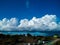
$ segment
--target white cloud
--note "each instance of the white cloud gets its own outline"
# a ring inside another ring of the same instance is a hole
[[[12,18],[9,20],[6,18],[5,18],[1,20],[0,23],[0,30],[9,30],[7,31],[12,30],[13,30],[17,28],[17,24],[18,22],[16,18]]]
[[[48,14],[40,18],[33,17],[32,19],[28,20],[29,19],[24,19],[20,20],[20,22],[15,18],[13,18],[9,19],[5,18],[1,20],[0,21],[0,30],[6,30],[10,31],[19,30],[30,30],[28,31],[33,30],[44,30],[42,31],[47,30],[53,30],[57,29],[60,30],[60,22],[58,23],[56,22],[57,18],[56,15],[48,15]]]
[[[56,22],[51,22],[51,24],[50,22],[48,26],[50,30],[53,30],[57,28],[57,26]]]

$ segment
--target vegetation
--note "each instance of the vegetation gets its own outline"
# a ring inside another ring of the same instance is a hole
[[[0,34],[0,45],[24,45],[24,43],[36,43],[37,44],[38,43],[38,45],[47,45],[50,44],[50,45],[56,45],[56,44],[60,45],[60,38],[57,37],[57,39],[55,35],[51,37],[44,37],[44,36],[32,36],[33,35],[27,34],[27,36],[24,35],[4,35],[4,34]],[[52,44],[52,42],[56,41],[55,43]],[[43,42],[43,41],[45,41]],[[58,39],[59,39],[59,40]],[[57,40],[57,41],[56,40]]]

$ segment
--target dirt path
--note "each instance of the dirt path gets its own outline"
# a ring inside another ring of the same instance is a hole
[[[60,39],[57,39],[47,44],[44,45],[52,45],[58,41],[60,40]]]

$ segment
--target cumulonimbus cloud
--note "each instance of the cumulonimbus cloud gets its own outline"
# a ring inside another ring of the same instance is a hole
[[[1,20],[0,21],[0,31],[6,30],[7,31],[15,31],[18,30],[16,31],[24,30],[28,30],[29,31],[34,30],[38,31],[36,30],[44,30],[42,31],[47,30],[58,30],[56,29],[60,30],[60,22],[57,23],[57,19],[56,15],[48,15],[48,14],[40,18],[33,17],[33,18],[29,20],[27,19],[23,19],[19,21],[15,18],[11,18],[11,19],[4,18]]]

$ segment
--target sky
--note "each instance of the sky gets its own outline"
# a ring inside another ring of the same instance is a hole
[[[57,30],[57,29],[60,30],[60,21],[58,21],[58,18],[60,18],[60,1],[59,0],[0,0],[0,30],[8,30],[9,32],[10,30],[48,30],[49,29],[49,30]],[[60,20],[60,19],[59,20]],[[44,28],[44,29],[43,29]]]
[[[0,19],[6,18],[10,19],[9,18],[15,17],[19,19],[23,19],[26,18],[31,19],[33,17],[41,17],[46,14],[54,14],[58,16],[59,18],[60,16],[59,17],[60,13],[60,0],[0,0]]]

